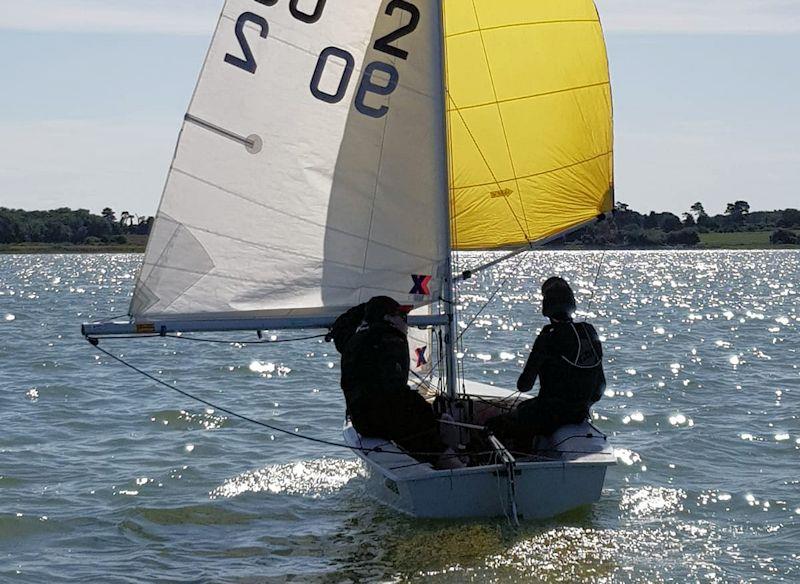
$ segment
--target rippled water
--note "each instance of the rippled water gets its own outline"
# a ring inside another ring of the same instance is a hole
[[[511,386],[542,319],[538,314],[538,287],[545,276],[563,274],[580,289],[579,302],[605,337],[609,389],[596,409],[599,426],[613,436],[620,464],[609,472],[603,499],[592,508],[513,531],[503,520],[476,522],[412,521],[364,499],[362,473],[351,454],[271,433],[190,402],[103,358],[79,336],[80,321],[124,313],[140,256],[0,256],[0,582],[239,582],[322,581],[727,582],[800,581],[800,339],[800,252],[615,252],[606,254],[589,307],[601,253],[542,252],[504,264],[464,285],[462,318],[467,321],[507,276],[507,283],[465,336],[464,361],[469,378]],[[314,341],[268,346],[221,346],[159,339],[103,342],[104,347],[168,381],[226,407],[307,434],[337,440],[344,409],[338,386],[338,360],[331,346]]]

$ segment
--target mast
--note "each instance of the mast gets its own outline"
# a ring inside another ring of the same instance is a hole
[[[453,273],[452,250],[452,239],[450,193],[450,179],[448,149],[447,91],[446,50],[444,12],[444,0],[439,0],[437,13],[439,20],[439,44],[437,53],[440,60],[441,78],[441,122],[440,127],[443,134],[441,143],[445,145],[442,152],[441,162],[448,171],[444,173],[444,179],[442,203],[445,207],[444,216],[448,218],[446,225],[447,258],[445,264],[445,272],[442,283],[442,296],[445,312],[448,322],[445,328],[444,342],[445,350],[446,385],[448,398],[455,399],[458,391],[457,376],[456,347],[457,341],[457,324],[455,282]]]
[[[449,277],[445,278],[443,290],[443,298],[445,305],[445,312],[448,322],[445,328],[445,358],[447,390],[448,397],[452,399],[456,398],[458,392],[457,375],[456,348],[457,338],[457,318],[455,302],[455,297],[454,280],[452,276],[452,260],[448,258],[446,267]]]

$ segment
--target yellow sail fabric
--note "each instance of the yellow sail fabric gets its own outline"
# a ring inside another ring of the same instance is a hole
[[[517,247],[553,238],[613,209],[613,148],[612,105],[607,56],[600,20],[592,0],[444,0],[449,148],[451,169],[452,244],[454,250],[480,250]]]

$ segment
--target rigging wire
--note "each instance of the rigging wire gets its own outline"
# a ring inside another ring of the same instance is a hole
[[[465,333],[470,329],[477,319],[486,309],[506,283],[511,277],[511,275],[507,275],[494,290],[490,297],[473,317],[466,326],[460,333],[457,338],[454,346],[463,349],[462,339]],[[420,385],[429,383],[433,375],[437,372],[444,361],[445,357],[441,348],[437,362],[433,366],[424,378],[412,370],[411,373],[420,380]],[[524,257],[523,255],[515,265],[515,269],[520,266]],[[460,372],[462,376],[462,386],[463,384],[463,362],[460,366]]]
[[[501,283],[494,290],[490,297],[473,317],[464,329],[459,335],[458,339],[460,340],[463,336],[471,327],[477,319],[486,309],[511,277],[511,274],[505,276]],[[515,268],[519,268],[525,256],[520,256],[520,258],[515,265]]]
[[[590,313],[596,293],[597,285],[601,271],[607,251],[605,249],[601,255],[597,268],[595,276],[589,301],[587,307],[586,314]]]

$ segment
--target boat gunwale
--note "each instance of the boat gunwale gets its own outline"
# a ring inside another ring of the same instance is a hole
[[[378,468],[383,476],[397,482],[406,482],[421,481],[440,478],[483,474],[487,472],[503,472],[507,469],[505,464],[495,464],[475,466],[456,469],[435,469],[428,463],[420,463],[408,453],[391,443],[398,451],[366,452],[358,449],[354,450],[358,457],[370,465]],[[574,467],[611,467],[617,464],[616,457],[610,452],[599,451],[587,453],[580,458],[567,460],[543,460],[531,461],[521,460],[516,462],[515,469],[521,473],[528,471]],[[398,473],[396,468],[385,466],[382,462],[370,457],[370,454],[389,455],[398,456],[398,464],[410,463],[415,465],[399,470],[408,470],[408,473]],[[347,425],[344,432],[345,439],[351,443],[348,433],[352,426]],[[607,458],[607,460],[597,460],[601,457]],[[351,433],[357,435],[353,428]]]

